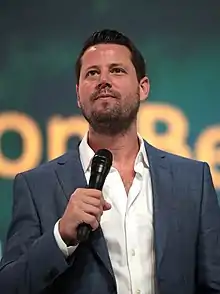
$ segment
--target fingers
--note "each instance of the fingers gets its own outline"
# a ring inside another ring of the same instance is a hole
[[[59,230],[62,239],[68,244],[74,240],[74,243],[77,237],[77,228],[80,223],[85,223],[91,226],[93,230],[97,229],[99,225],[100,219],[103,212],[110,209],[111,205],[106,201],[104,199],[101,191],[94,189],[90,189],[80,188],[75,190],[75,191],[71,196],[67,206],[63,215],[60,221]]]
[[[96,207],[98,207],[103,206],[104,202],[104,201],[101,197],[100,199],[98,198],[88,197],[84,197],[83,202],[87,204],[92,205]]]
[[[100,206],[95,206],[90,204],[84,203],[82,203],[80,208],[86,213],[94,216],[97,218],[101,218],[99,217],[101,216],[103,212],[103,208],[100,204]]]
[[[99,226],[99,221],[98,221],[96,216],[90,214],[84,213],[82,216],[83,220],[84,219],[82,223],[85,223],[91,226],[93,230],[96,230]]]
[[[108,202],[104,200],[103,211],[105,211],[111,209],[111,204]]]

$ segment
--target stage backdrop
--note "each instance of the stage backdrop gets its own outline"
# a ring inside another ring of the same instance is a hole
[[[0,61],[0,238],[3,243],[11,216],[12,192],[12,180],[18,172],[32,168],[61,154],[76,143],[76,139],[81,138],[88,126],[81,116],[76,104],[74,68],[74,62],[85,38],[94,30],[105,28],[114,28],[128,34],[142,51],[147,63],[147,70],[151,83],[151,92],[148,101],[142,105],[139,115],[139,131],[146,140],[158,147],[177,154],[200,160],[207,161],[210,165],[216,190],[220,192],[220,97],[219,93],[220,77],[220,1],[128,1],[123,0],[69,1],[48,0],[40,1],[0,1],[0,28],[1,34]]]

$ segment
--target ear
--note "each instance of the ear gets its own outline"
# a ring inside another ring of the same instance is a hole
[[[140,99],[142,101],[148,98],[150,87],[150,85],[148,77],[147,78],[146,76],[142,78],[139,83]]]
[[[77,83],[76,85],[76,90],[77,100],[77,104],[80,109],[81,107],[79,95],[79,87]]]

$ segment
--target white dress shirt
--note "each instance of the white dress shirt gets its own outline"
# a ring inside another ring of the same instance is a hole
[[[127,194],[119,172],[112,166],[103,186],[103,198],[112,205],[110,210],[104,212],[101,218],[100,224],[105,238],[117,285],[117,294],[154,294],[154,284],[155,266],[153,236],[153,199],[148,160],[143,140],[138,134],[140,142],[140,149],[137,155],[134,166],[135,176],[128,194]],[[91,161],[94,155],[94,151],[89,146],[87,142],[87,133],[79,145],[80,157],[87,182],[89,182],[91,165]],[[57,222],[54,228],[54,235],[59,247],[66,256],[72,254],[77,246],[73,246],[67,247],[60,236]]]

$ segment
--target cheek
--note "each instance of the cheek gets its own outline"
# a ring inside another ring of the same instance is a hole
[[[116,90],[118,90],[120,93],[122,97],[128,97],[132,96],[131,97],[137,94],[139,89],[138,85],[132,81],[127,82],[127,81],[124,83],[119,84]]]
[[[120,76],[122,77],[115,78],[112,84],[113,84],[113,88],[114,87],[117,89],[119,89],[124,92],[130,92],[133,90],[131,89],[137,88],[138,83],[137,83],[136,79],[132,78],[134,77],[124,76]]]
[[[80,98],[80,100],[88,99],[89,96],[93,93],[94,89],[93,85],[91,85],[91,83],[84,82],[85,83],[81,83],[83,84],[79,85],[78,91],[78,94]]]

